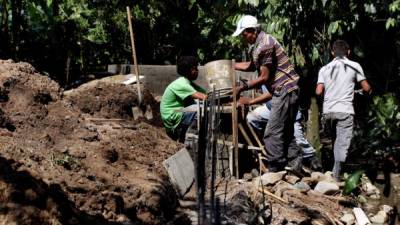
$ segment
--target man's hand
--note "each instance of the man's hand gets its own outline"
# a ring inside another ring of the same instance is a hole
[[[236,95],[236,98],[239,98],[240,97],[240,93],[244,91],[244,87],[242,86],[236,86],[235,90],[232,96]]]
[[[251,104],[251,98],[247,97],[240,97],[240,99],[238,101],[239,105],[242,106],[247,106]]]

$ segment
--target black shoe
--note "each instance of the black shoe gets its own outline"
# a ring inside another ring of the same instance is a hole
[[[285,167],[285,163],[275,162],[268,162],[267,166],[268,168],[268,172],[278,172],[283,171]]]
[[[285,169],[287,172],[292,174],[300,178],[306,177],[311,175],[302,169],[304,168],[295,168],[288,166],[286,167],[285,168]]]

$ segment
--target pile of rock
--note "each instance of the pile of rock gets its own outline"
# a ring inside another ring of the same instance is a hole
[[[354,207],[362,210],[365,205],[359,198],[369,199],[380,198],[380,190],[370,182],[367,177],[363,176],[357,192],[359,196],[352,194],[347,196],[342,193],[345,186],[345,182],[339,182],[334,179],[331,172],[322,173],[320,172],[312,172],[309,176],[301,178],[286,171],[274,173],[266,173],[261,176],[250,178],[246,180],[241,180],[230,183],[228,194],[226,194],[226,189],[219,192],[220,195],[224,195],[227,203],[226,210],[222,212],[227,221],[226,224],[308,224],[321,225],[326,224],[349,225],[356,224],[357,219],[353,211]],[[382,205],[378,212],[370,213],[365,218],[375,224],[386,224],[390,219],[390,215],[394,214],[392,206]]]

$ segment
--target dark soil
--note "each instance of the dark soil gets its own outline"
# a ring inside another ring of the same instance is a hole
[[[178,204],[176,195],[162,165],[162,161],[178,151],[182,146],[168,138],[162,128],[154,125],[160,125],[157,104],[149,91],[144,90],[144,108],[153,108],[153,120],[142,119],[133,121],[132,107],[138,105],[137,95],[134,88],[120,84],[104,83],[78,88],[65,95],[57,83],[38,73],[30,64],[0,61],[0,220],[8,224],[117,224],[125,222],[133,224],[171,224],[182,219],[175,217],[175,210]]]

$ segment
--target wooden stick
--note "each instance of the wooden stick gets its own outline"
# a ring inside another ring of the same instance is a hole
[[[242,124],[241,123],[237,126],[239,126],[239,129],[249,146],[252,146],[253,145],[250,138],[249,137],[246,132]],[[259,171],[262,172],[266,172],[267,170],[262,160],[262,157],[260,153],[257,153],[258,158],[259,162]]]
[[[251,141],[251,140],[247,134],[242,124],[240,124],[242,123],[238,124],[239,129],[241,133],[245,139],[248,145],[252,146],[253,144]]]
[[[233,96],[232,121],[232,140],[234,147],[233,151],[234,151],[235,170],[235,174],[236,178],[239,178],[239,162],[238,141],[238,125],[237,110],[236,81],[236,74],[234,66],[235,65],[235,61],[233,58],[232,62],[231,75]]]
[[[265,156],[266,156],[266,152],[263,145],[258,137],[258,136],[251,125],[248,122],[247,125],[249,129],[256,141],[260,148],[262,148],[262,151]]]
[[[132,56],[133,58],[135,71],[136,75],[137,85],[138,96],[139,106],[142,102],[142,99],[140,87],[139,69],[137,61],[136,51],[135,47],[134,36],[132,25],[132,19],[130,9],[128,6],[127,8],[128,21],[129,27],[130,35],[132,50]]]
[[[264,188],[260,187],[259,187],[258,191],[271,197],[283,203],[288,204],[289,204],[289,202],[278,196],[270,192]]]

